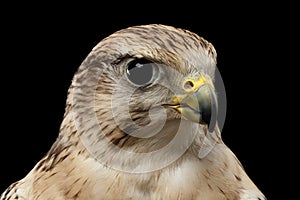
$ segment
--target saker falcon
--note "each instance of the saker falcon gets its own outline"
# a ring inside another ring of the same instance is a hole
[[[216,52],[212,44],[190,31],[163,25],[148,25],[131,27],[116,32],[101,41],[92,50],[82,63],[74,77],[69,90],[64,117],[57,140],[49,151],[24,178],[8,187],[1,195],[1,200],[14,199],[55,199],[59,200],[70,199],[197,199],[203,200],[214,199],[244,200],[248,199],[263,200],[264,196],[247,175],[236,157],[221,139],[218,121],[218,96],[215,88]]]

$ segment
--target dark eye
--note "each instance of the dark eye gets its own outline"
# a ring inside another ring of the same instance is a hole
[[[126,74],[126,75],[129,81],[138,86],[143,86],[152,82],[153,80],[153,78],[157,69],[157,65],[154,63],[148,60],[144,59],[137,59],[132,61],[127,65]]]

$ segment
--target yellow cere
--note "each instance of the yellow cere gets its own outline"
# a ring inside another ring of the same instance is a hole
[[[199,87],[205,83],[206,83],[210,81],[206,78],[202,76],[201,76],[197,79],[199,80],[196,80],[188,78],[187,81],[191,81],[194,85],[193,86],[193,91],[196,91]]]
[[[189,78],[184,82],[189,81],[193,83],[193,87],[191,91],[186,93],[187,94],[181,95],[177,95],[172,97],[172,102],[175,104],[180,104],[180,103],[182,100],[183,99],[189,94],[194,92],[197,91],[198,88],[205,83],[208,83],[209,81],[209,79],[205,77],[201,76],[196,80],[191,78]]]

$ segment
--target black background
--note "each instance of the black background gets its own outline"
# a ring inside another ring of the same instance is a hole
[[[278,62],[280,38],[278,31],[282,29],[281,16],[271,8],[263,8],[258,6],[240,5],[229,10],[224,8],[222,13],[218,13],[210,6],[190,6],[186,8],[180,6],[175,10],[168,7],[155,6],[152,8],[145,6],[126,8],[116,3],[109,8],[104,5],[98,6],[89,4],[79,5],[80,9],[48,5],[28,8],[21,5],[8,7],[9,12],[2,17],[1,73],[2,77],[1,84],[2,100],[1,124],[2,128],[0,152],[1,160],[0,183],[0,193],[13,182],[23,178],[47,152],[56,138],[63,115],[67,91],[74,73],[88,53],[100,40],[119,29],[134,25],[158,23],[184,28],[194,32],[213,43],[218,53],[218,67],[223,78],[227,94],[227,116],[222,135],[224,141],[238,157],[250,177],[269,199],[274,199],[274,187],[280,175],[272,170],[277,166],[276,156],[280,150],[274,140],[283,128],[270,102],[275,101],[273,88],[277,80],[273,75],[274,64]],[[113,6],[121,7],[123,11],[119,13]],[[103,10],[109,10],[106,15]],[[266,13],[267,9],[272,13]],[[274,134],[274,125],[276,130]]]

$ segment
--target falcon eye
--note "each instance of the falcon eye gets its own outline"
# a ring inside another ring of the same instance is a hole
[[[126,74],[128,80],[135,85],[140,86],[144,86],[151,83],[153,80],[154,75],[157,70],[157,65],[154,63],[148,60],[144,59],[137,59],[132,61],[127,65]]]

